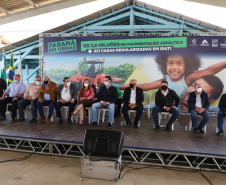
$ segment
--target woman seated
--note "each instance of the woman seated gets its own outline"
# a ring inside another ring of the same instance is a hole
[[[94,90],[91,86],[90,81],[89,79],[85,79],[83,82],[82,89],[81,87],[80,92],[78,98],[78,103],[79,101],[77,109],[73,112],[74,115],[78,113],[79,110],[79,125],[82,125],[82,121],[84,110],[87,107],[91,107],[93,103]]]

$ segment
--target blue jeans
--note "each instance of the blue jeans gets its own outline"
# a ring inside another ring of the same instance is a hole
[[[204,128],[208,121],[209,121],[210,117],[209,112],[205,110],[205,111],[201,114],[203,118],[199,126],[200,128]],[[197,121],[198,111],[197,113],[195,109],[191,109],[191,113],[190,111],[191,115],[192,125],[194,128],[197,128]]]
[[[30,100],[26,99],[22,99],[18,101],[19,119],[20,117],[20,119],[24,118],[24,109],[26,109],[26,106],[31,104],[31,111],[33,118],[37,118],[37,108],[36,104],[38,99]]]
[[[54,110],[55,103],[51,100],[45,100],[42,102],[37,101],[37,105],[36,103],[40,116],[43,117],[44,117],[43,106],[49,106],[49,111],[47,119],[48,117],[48,119],[51,118],[52,115]]]
[[[218,117],[218,128],[219,130],[223,130],[223,126],[224,120],[223,120],[225,116],[224,112],[220,111],[219,110]]]
[[[112,103],[106,106],[103,106],[102,103],[98,102],[96,104],[95,102],[92,106],[92,122],[97,122],[97,113],[98,109],[105,108],[107,108],[109,110],[108,123],[112,123],[113,121],[115,109],[115,105],[116,104]]]
[[[154,120],[155,126],[159,127],[159,123],[158,114],[160,112],[167,112],[166,110],[161,108],[157,106],[153,108],[152,111],[152,115]],[[169,113],[173,114],[172,115],[169,120],[167,124],[167,126],[172,126],[172,125],[177,118],[179,114],[179,111],[177,109],[173,108],[171,108],[169,112]]]

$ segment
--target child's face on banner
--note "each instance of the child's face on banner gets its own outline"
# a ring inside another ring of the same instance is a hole
[[[173,56],[169,56],[167,60],[167,73],[170,77],[172,81],[179,81],[182,77],[184,75],[185,69],[185,62],[183,57],[179,55],[175,55]]]

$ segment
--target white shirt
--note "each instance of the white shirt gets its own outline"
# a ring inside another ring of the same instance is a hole
[[[166,96],[168,92],[168,88],[166,92],[165,93],[162,89],[162,93],[166,98]]]
[[[69,87],[65,88],[65,85],[61,92],[61,99],[65,100],[65,102],[70,102],[72,99],[70,92]]]
[[[135,89],[131,89],[130,102],[130,104],[136,104],[136,87]]]
[[[199,96],[196,92],[196,105],[195,103],[196,108],[202,108],[201,94],[200,92]]]

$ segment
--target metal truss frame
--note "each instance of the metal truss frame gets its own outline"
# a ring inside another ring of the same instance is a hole
[[[185,152],[167,151],[154,149],[147,149],[128,147],[123,147],[122,158],[124,162],[145,165],[162,166],[160,167],[178,168],[200,170],[212,171],[221,172],[226,172],[226,156],[206,154],[193,153]],[[15,137],[5,136],[0,136],[0,150],[5,150],[23,152],[42,154],[60,156],[81,158],[81,157],[85,156],[82,149],[83,144],[79,142],[69,142],[46,140],[42,140],[26,138]]]

